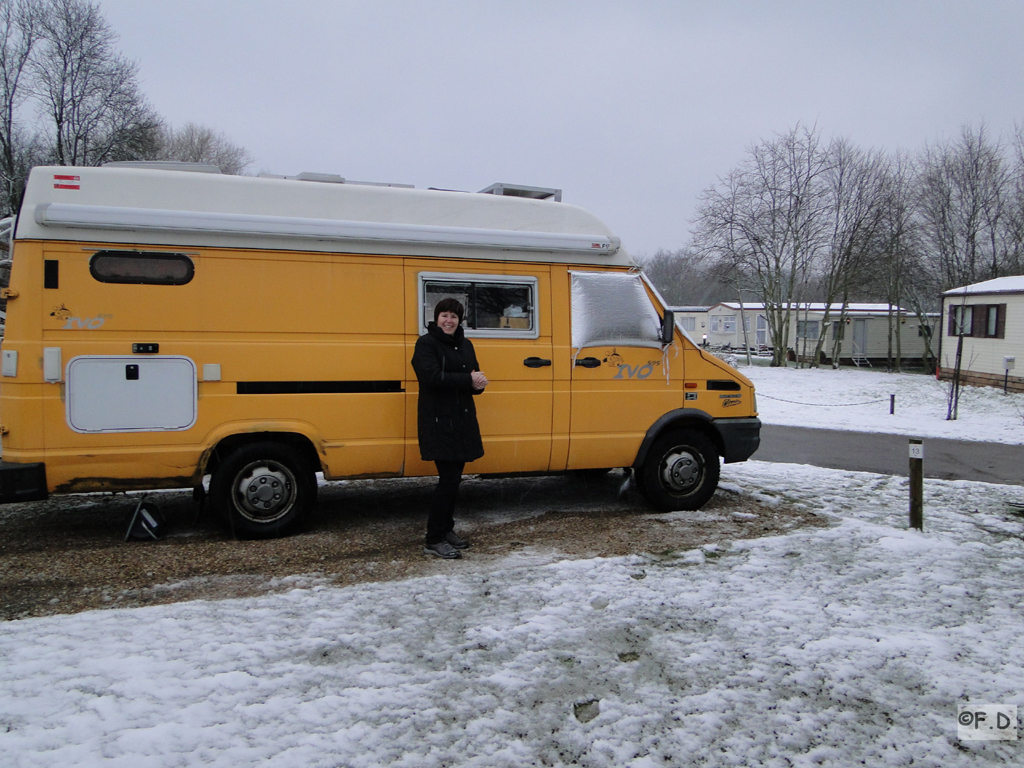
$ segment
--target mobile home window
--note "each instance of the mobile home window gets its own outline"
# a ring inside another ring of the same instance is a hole
[[[711,329],[713,333],[735,334],[736,330],[736,315],[713,315],[711,318]]]
[[[816,320],[810,321],[797,320],[797,337],[800,338],[817,339],[819,336],[819,321]]]
[[[98,251],[90,260],[90,272],[97,281],[109,283],[169,285],[182,285],[191,281],[194,275],[194,266],[192,260],[184,254],[153,252]]]
[[[960,335],[972,335],[973,306],[958,305],[950,308],[950,314],[949,335],[953,336]]]
[[[1000,304],[998,305],[989,305],[985,306],[985,336],[991,338],[1004,338],[1004,333],[1006,304]]]
[[[459,300],[466,309],[463,326],[468,337],[496,337],[535,338],[540,334],[536,306],[537,284],[536,278],[503,276],[423,274],[420,281],[422,314],[420,320],[420,331],[425,333],[428,323],[433,322],[435,306],[443,299],[451,297]]]

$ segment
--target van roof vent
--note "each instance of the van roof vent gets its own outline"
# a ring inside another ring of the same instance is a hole
[[[116,167],[194,172],[221,174],[219,166],[213,164],[176,161],[161,161],[149,160],[147,161],[112,161],[103,163],[103,167]]]
[[[521,197],[540,200],[552,200],[556,202],[561,202],[562,189],[547,188],[499,183],[495,183],[480,191],[480,193]]]
[[[354,180],[346,180],[346,183],[352,185],[374,186],[411,189],[415,189],[415,186],[411,184],[386,182],[358,181]]]
[[[308,181],[313,181],[325,183],[345,183],[345,179],[341,176],[337,174],[318,173],[310,172],[303,172],[293,177],[297,180]]]
[[[414,185],[400,183],[359,181],[345,178],[337,174],[309,172],[303,172],[293,176],[265,173],[260,173],[258,178],[283,179],[318,182],[323,183],[403,188],[414,189]]]

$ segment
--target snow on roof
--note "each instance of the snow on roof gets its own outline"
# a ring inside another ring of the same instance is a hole
[[[909,309],[883,303],[851,303],[846,305],[846,312],[852,314],[887,314],[891,311],[895,312],[910,313]],[[795,312],[799,311],[824,312],[826,308],[826,303],[809,302],[811,303],[795,303],[790,305],[790,309]],[[746,311],[761,311],[766,306],[762,303],[744,303],[742,308]],[[714,307],[723,307],[737,311],[741,308],[739,302],[721,302]],[[829,305],[830,312],[837,313],[843,310],[843,304],[839,303]]]
[[[675,312],[682,313],[688,312],[691,313],[697,313],[706,312],[711,308],[708,306],[688,306],[685,305],[681,306],[672,306],[667,308]]]
[[[987,294],[992,293],[1011,293],[1024,292],[1024,275],[1017,275],[998,278],[946,291],[943,295]]]

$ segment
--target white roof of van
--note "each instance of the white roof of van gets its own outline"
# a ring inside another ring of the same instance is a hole
[[[15,240],[33,239],[182,247],[215,247],[554,262],[629,266],[633,263],[615,235],[597,218],[581,208],[559,202],[504,195],[416,189],[392,186],[250,177],[136,167],[39,167],[32,169],[17,225]]]

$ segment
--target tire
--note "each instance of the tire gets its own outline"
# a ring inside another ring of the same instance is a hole
[[[314,506],[317,488],[314,472],[294,448],[283,443],[267,441],[242,446],[229,454],[212,475],[210,486],[210,503],[224,517],[236,534],[248,538],[269,538],[285,535],[299,526]]]
[[[636,474],[637,484],[644,497],[658,510],[666,512],[678,510],[696,510],[702,507],[712,496],[717,488],[720,474],[720,463],[717,451],[710,439],[698,432],[681,431],[670,433],[658,438],[652,446],[643,465]]]

